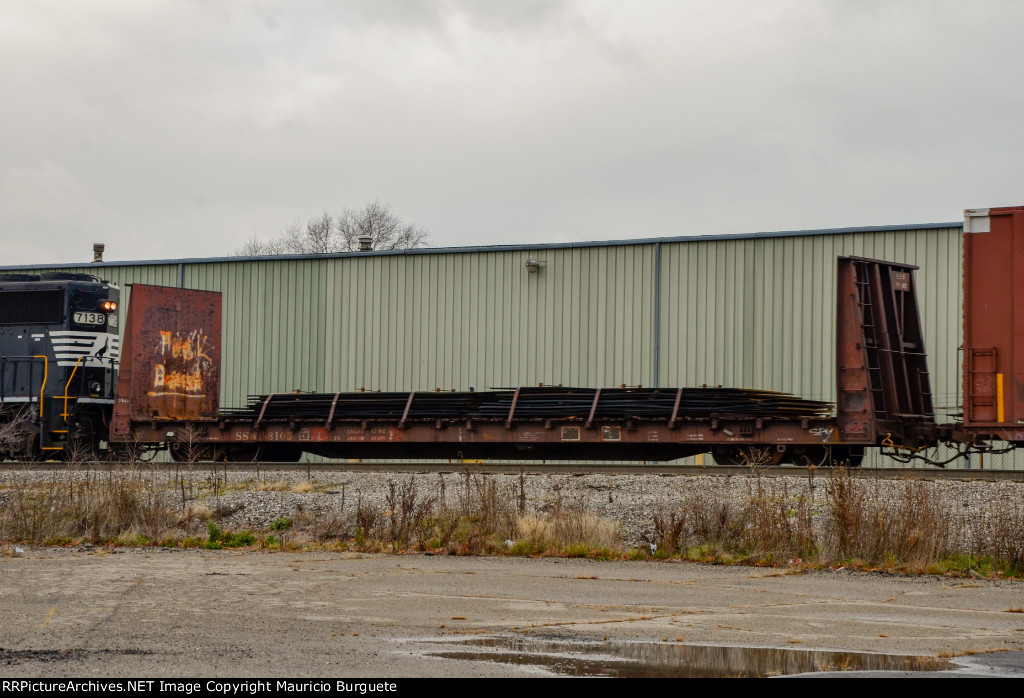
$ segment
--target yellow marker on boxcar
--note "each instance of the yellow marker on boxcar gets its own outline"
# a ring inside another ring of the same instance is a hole
[[[997,421],[1002,424],[1005,421],[1004,416],[1004,391],[1003,382],[1004,374],[998,372],[997,377],[997,383],[996,387],[997,393]]]

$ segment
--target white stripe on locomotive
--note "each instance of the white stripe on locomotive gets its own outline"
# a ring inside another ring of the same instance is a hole
[[[59,366],[74,366],[81,356],[85,359],[80,365],[91,367],[110,367],[119,357],[119,337],[116,333],[61,330],[56,330],[49,333],[53,346],[56,359]]]

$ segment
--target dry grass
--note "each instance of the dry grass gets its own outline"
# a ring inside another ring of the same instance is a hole
[[[806,492],[792,491],[790,483],[766,479],[758,475],[751,482],[742,504],[736,507],[722,484],[716,483],[706,488],[696,488],[685,495],[683,505],[676,509],[662,509],[653,515],[656,557],[679,555],[700,559],[719,558],[723,552],[765,562],[809,556],[815,551],[810,498]]]
[[[565,555],[582,557],[677,558],[714,562],[786,565],[795,572],[819,565],[977,576],[1024,574],[1024,504],[1016,490],[1003,490],[984,502],[956,501],[935,483],[911,480],[896,483],[855,479],[840,468],[815,481],[811,470],[805,482],[761,477],[755,467],[739,498],[724,478],[689,489],[651,514],[652,528],[644,546],[631,550],[622,543],[619,522],[599,516],[583,496],[566,496],[556,487],[527,510],[524,484],[474,473],[390,479],[383,499],[343,488],[328,514],[304,510],[302,498],[264,531],[255,533],[252,544],[273,550],[315,547],[338,550],[383,551],[420,550],[443,554]],[[228,473],[183,466],[161,471],[126,465],[89,470],[73,467],[42,477],[12,470],[0,476],[0,541],[32,543],[104,542],[212,545],[211,525],[227,527],[235,510],[224,493],[242,489],[285,494],[313,492],[317,487],[309,480],[293,485],[282,481],[228,481]],[[222,530],[217,538],[224,543],[249,545],[247,532]],[[975,512],[969,520],[953,518],[952,513],[969,510]]]
[[[540,550],[557,550],[561,547],[582,544],[596,548],[604,547],[611,548],[619,543],[618,522],[584,512],[560,510],[546,515],[531,514],[518,517],[516,522],[517,538]]]
[[[910,479],[899,483],[853,479],[844,468],[833,469],[814,498],[813,470],[802,486],[760,477],[755,467],[745,496],[739,503],[716,485],[686,493],[681,507],[664,508],[653,515],[655,558],[676,556],[703,561],[744,562],[759,564],[840,565],[855,568],[880,568],[937,574],[1019,575],[1024,572],[1024,503],[1008,495],[983,503],[981,514],[967,526],[952,525],[950,513],[967,504],[952,501],[936,483]]]
[[[204,524],[214,518],[216,511],[207,504],[203,502],[194,502],[187,505],[178,515],[177,519],[178,525],[188,529],[193,522],[199,522]]]
[[[224,493],[244,487],[255,491],[305,493],[315,489],[310,481],[290,485],[281,480],[229,484],[226,473],[183,468],[163,472],[124,465],[99,471],[77,470],[57,471],[41,481],[24,473],[9,473],[0,500],[0,540],[61,543],[85,540],[129,544],[201,545],[212,546],[256,545],[270,549],[293,549],[311,546],[369,551],[425,550],[451,554],[509,553],[516,554],[558,554],[606,557],[621,548],[617,522],[590,514],[583,501],[567,501],[560,497],[545,513],[520,514],[524,499],[521,486],[504,485],[493,478],[468,472],[455,478],[440,476],[431,487],[415,477],[389,480],[383,503],[375,504],[358,491],[340,500],[329,514],[314,514],[298,504],[292,514],[278,519],[257,535],[223,529],[221,525],[234,511],[223,498]]]
[[[184,513],[174,505],[174,489],[168,488],[166,478],[128,466],[101,471],[87,472],[72,470],[54,473],[44,480],[32,480],[17,472],[7,473],[4,484],[7,491],[0,513],[0,539],[30,542],[62,542],[85,538],[99,542],[125,537],[158,540],[183,532],[179,515]]]
[[[957,553],[946,513],[946,504],[931,483],[909,480],[899,484],[896,497],[885,499],[877,494],[878,483],[865,483],[854,479],[842,468],[833,472],[827,489],[831,523],[824,538],[823,553],[833,559],[859,559],[874,563],[898,562],[903,565],[921,567]]]

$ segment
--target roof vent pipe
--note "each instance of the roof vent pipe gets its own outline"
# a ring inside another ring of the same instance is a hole
[[[372,251],[372,245],[371,247],[372,240],[371,236],[358,236],[359,247],[359,251]]]
[[[93,263],[103,263],[103,254],[106,246],[102,243],[94,243],[93,248],[93,252],[94,256]]]

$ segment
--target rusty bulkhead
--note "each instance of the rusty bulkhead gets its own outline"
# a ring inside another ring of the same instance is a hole
[[[222,309],[220,292],[132,284],[122,355],[128,359],[122,362],[111,429],[112,441],[127,441],[133,437],[132,424],[182,421],[203,422],[216,420],[219,408]]]

